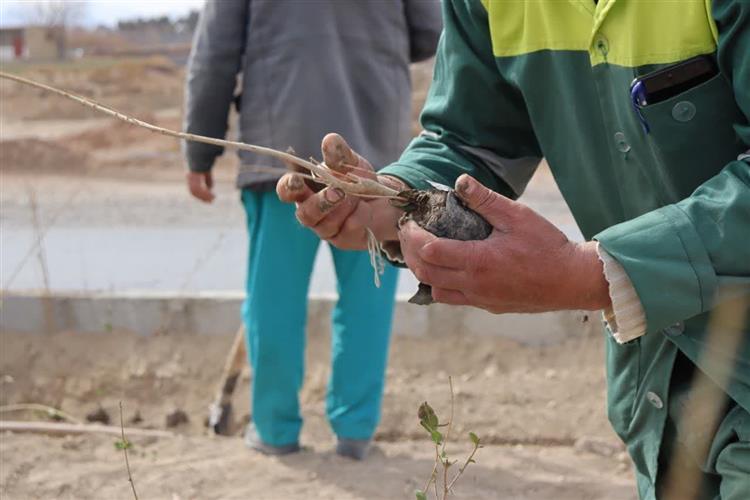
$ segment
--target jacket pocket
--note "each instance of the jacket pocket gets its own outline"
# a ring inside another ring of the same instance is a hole
[[[623,441],[627,442],[639,385],[640,373],[640,338],[624,344],[617,344],[610,330],[607,326],[605,329],[606,343],[607,408],[607,416],[615,432]]]
[[[733,90],[725,77],[720,74],[705,82],[662,102],[642,107],[642,113],[651,130],[648,139],[668,202],[675,202],[688,196],[701,184],[715,175],[729,162],[737,158],[746,148],[734,130],[733,125],[747,121],[735,102]]]

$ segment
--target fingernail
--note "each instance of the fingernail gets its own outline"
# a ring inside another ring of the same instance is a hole
[[[455,189],[460,196],[464,197],[469,195],[473,186],[470,178],[467,174],[463,174],[456,180]]]
[[[304,181],[300,176],[293,175],[288,178],[287,182],[287,186],[290,191],[298,191],[304,188]]]
[[[344,192],[337,188],[327,188],[323,193],[323,197],[319,199],[319,210],[322,212],[326,212],[332,209],[339,202],[344,198]]]
[[[332,204],[336,204],[344,198],[345,194],[341,189],[337,188],[333,188],[331,189],[327,189],[324,194],[325,200]]]

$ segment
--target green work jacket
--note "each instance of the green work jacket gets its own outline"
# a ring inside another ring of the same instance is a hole
[[[741,0],[598,0],[540,0],[536,1],[448,0],[444,2],[444,30],[439,46],[433,82],[421,118],[424,132],[411,143],[398,162],[380,172],[396,176],[415,187],[426,188],[428,179],[450,186],[461,173],[468,173],[498,192],[514,197],[520,195],[541,158],[545,158],[585,238],[595,239],[622,265],[634,285],[646,314],[647,334],[622,346],[607,335],[608,414],[615,430],[627,444],[636,466],[641,497],[653,497],[673,366],[678,348],[737,403],[750,412],[750,321],[744,320],[730,345],[707,341],[708,320],[719,293],[750,296],[750,123],[750,2]],[[716,59],[720,73],[704,83],[635,112],[629,86],[636,77],[704,53]]]

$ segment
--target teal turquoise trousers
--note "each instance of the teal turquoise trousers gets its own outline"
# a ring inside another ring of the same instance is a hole
[[[307,296],[313,265],[320,240],[314,233],[297,222],[293,205],[280,202],[274,192],[258,192],[243,190],[242,197],[250,240],[247,279],[247,294],[242,313],[246,327],[249,357],[253,372],[251,393],[253,422],[262,441],[274,447],[297,443],[302,425],[298,397],[303,382]],[[398,270],[387,265],[380,288],[374,286],[373,273],[367,252],[344,251],[331,248],[337,279],[338,300],[332,314],[332,369],[326,401],[327,416],[336,436],[350,439],[370,439],[379,421]]]

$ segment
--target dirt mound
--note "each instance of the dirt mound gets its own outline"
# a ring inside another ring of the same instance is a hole
[[[69,138],[70,143],[79,149],[95,150],[100,149],[126,147],[142,144],[144,140],[156,138],[170,145],[171,143],[170,139],[159,136],[151,132],[124,122],[113,119],[104,126],[82,132]],[[138,119],[154,124],[158,123],[153,113],[143,113],[138,116]]]
[[[456,433],[475,431],[489,443],[571,444],[581,436],[612,437],[604,412],[604,386],[599,338],[589,338],[548,349],[527,348],[503,339],[474,337],[470,339],[450,336],[428,344],[420,338],[394,338],[381,424],[376,440],[389,442],[426,437],[416,422],[416,408],[426,399],[443,415],[449,400],[447,377],[452,373],[456,395]],[[163,427],[166,415],[177,408],[187,412],[191,420],[180,432],[201,433],[206,409],[216,387],[231,337],[165,335],[147,338],[121,333],[98,334],[66,333],[44,336],[3,333],[0,357],[0,374],[11,376],[16,382],[2,385],[0,404],[35,402],[52,405],[82,419],[85,414],[101,407],[115,416],[119,399],[127,403],[126,419],[138,408],[144,426]],[[330,438],[324,410],[326,388],[329,377],[329,336],[311,335],[308,343],[306,379],[300,398],[307,419],[306,431],[313,440]],[[249,410],[247,377],[243,377],[235,393],[237,428]]]
[[[155,56],[128,59],[110,58],[89,58],[63,63],[30,65],[22,67],[19,71],[22,76],[60,88],[92,99],[130,114],[137,114],[163,109],[180,107],[184,80],[184,70],[164,57]],[[99,117],[93,110],[49,93],[17,84],[3,81],[1,87],[3,102],[3,112],[13,118],[38,120],[83,119]]]
[[[54,142],[28,138],[15,140],[0,141],[0,169],[7,170],[29,172],[65,170],[86,170],[88,166],[88,155],[84,152]]]

